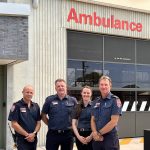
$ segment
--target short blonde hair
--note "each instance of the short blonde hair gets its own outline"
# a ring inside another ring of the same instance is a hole
[[[112,84],[112,81],[110,77],[105,75],[101,76],[99,79],[99,84],[101,80],[109,80],[110,84]]]

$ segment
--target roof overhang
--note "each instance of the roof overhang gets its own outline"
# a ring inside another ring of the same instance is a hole
[[[0,2],[0,15],[15,16],[28,16],[30,13],[30,5],[29,4],[25,4],[11,3],[6,3]]]

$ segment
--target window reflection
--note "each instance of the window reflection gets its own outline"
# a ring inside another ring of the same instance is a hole
[[[150,40],[137,40],[136,43],[136,57],[137,55],[136,62],[139,64],[150,64],[149,54],[150,52]]]
[[[80,96],[81,86],[88,85],[92,87],[95,87],[93,93],[93,99],[100,95],[98,88],[98,81],[101,75],[104,74],[110,76],[112,79],[113,85],[112,89],[114,94],[120,97],[123,107],[123,111],[150,111],[150,62],[149,56],[150,50],[149,52],[150,40],[133,39],[122,37],[94,34],[82,32],[72,31],[67,31],[67,54],[68,58],[67,75],[67,80],[69,88],[69,93],[74,96],[79,100],[81,98]]]
[[[131,64],[124,64],[108,63],[104,63],[104,69],[105,74],[109,75],[112,79],[113,85],[113,87],[118,88],[134,88],[136,87],[135,82],[135,65]]]
[[[104,36],[104,59],[105,61],[114,62],[131,63],[135,63],[135,40],[133,39],[126,38],[122,37],[108,36]]]
[[[102,63],[98,62],[79,61],[73,60],[68,60],[68,66],[67,73],[68,79],[67,77],[68,81],[68,85],[72,87],[81,87],[85,85],[89,85],[93,87],[99,86],[98,85],[98,81],[100,77],[102,74]]]
[[[69,59],[74,59],[91,60],[98,61],[102,60],[103,52],[103,36],[98,34],[82,32],[72,31],[68,31],[67,34],[68,38],[67,39],[67,45],[68,51],[67,56],[68,54]]]
[[[150,65],[137,65],[137,85],[141,88],[149,88],[150,86]]]

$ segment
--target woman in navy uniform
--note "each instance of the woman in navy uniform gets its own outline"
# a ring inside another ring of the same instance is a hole
[[[117,131],[117,126],[119,118],[122,113],[121,108],[122,107],[120,99],[116,96],[114,95],[110,92],[112,84],[112,83],[111,79],[107,76],[102,76],[99,80],[99,89],[102,95],[95,100],[94,99],[93,105],[91,121],[91,126],[93,133],[93,149],[96,150],[119,150],[119,141]]]
[[[82,88],[81,93],[82,99],[81,101],[76,107],[73,114],[72,125],[73,130],[75,135],[76,141],[76,145],[78,150],[92,150],[92,134],[90,120],[91,122],[91,103],[92,89],[88,86],[86,86]]]
[[[45,124],[48,125],[48,130],[46,140],[46,150],[58,150],[59,146],[61,146],[61,150],[72,150],[73,148],[73,137],[71,129],[71,125],[72,111],[76,105],[77,103],[77,99],[68,95],[67,94],[67,88],[65,80],[61,79],[57,79],[55,82],[55,88],[57,93],[54,95],[52,95],[47,97],[43,106],[42,113],[42,119]]]
[[[22,93],[23,94],[23,98],[17,102],[13,104],[9,114],[8,120],[11,121],[11,124],[15,131],[17,143],[17,149],[20,150],[36,150],[37,144],[37,133],[40,129],[41,125],[41,120],[39,104],[32,102],[32,98],[34,93],[33,87],[30,85],[28,85],[24,87]]]

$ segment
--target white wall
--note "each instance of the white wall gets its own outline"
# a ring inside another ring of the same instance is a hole
[[[140,10],[145,12],[149,12],[150,14],[150,1],[148,0],[121,0],[123,1],[119,0],[75,0],[77,1],[81,1],[90,3],[94,3],[106,5],[112,6],[114,5],[115,7],[119,7],[120,9],[120,6],[123,8],[135,10]]]
[[[7,116],[11,106],[14,101],[16,101],[22,97],[21,91],[23,87],[27,84],[32,84],[35,88],[35,93],[34,100],[40,105],[41,109],[46,97],[51,94],[55,93],[54,85],[54,81],[58,78],[62,78],[66,79],[66,65],[67,61],[66,54],[66,29],[62,27],[62,4],[61,0],[40,0],[39,5],[37,9],[33,9],[31,5],[31,13],[29,17],[29,60],[21,63],[15,64],[9,64],[7,68],[8,77],[7,78],[8,83],[7,84],[7,99],[8,103],[7,108]],[[38,145],[45,145],[46,134],[47,130],[47,126],[42,123],[42,125],[39,136],[39,140]],[[7,150],[11,149],[9,144],[11,137],[7,128]],[[8,2],[15,2],[15,0],[11,1]]]

